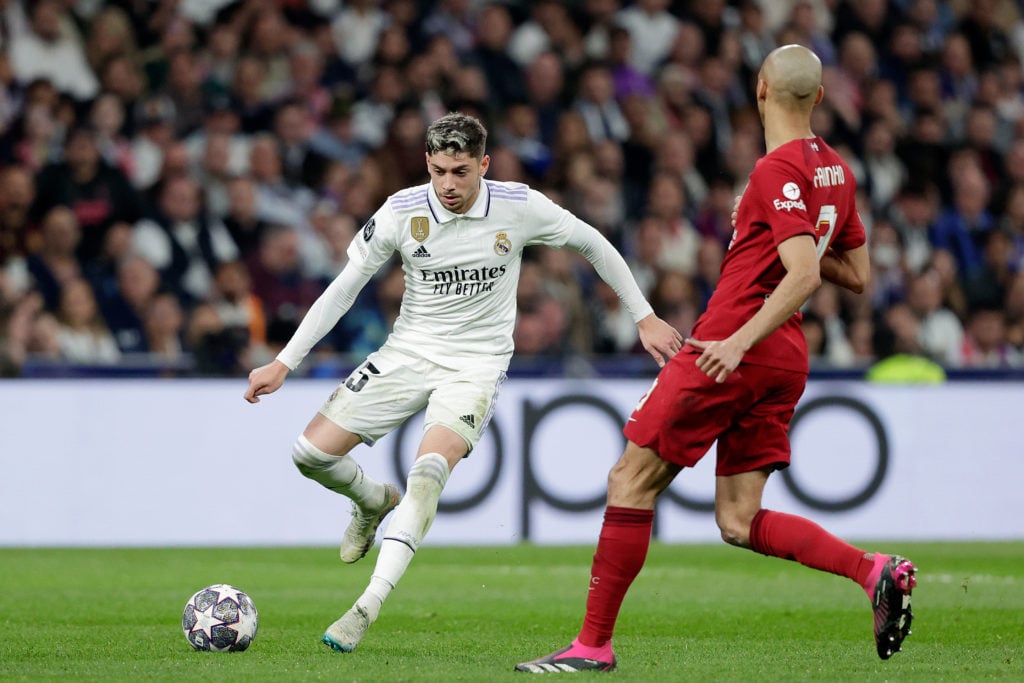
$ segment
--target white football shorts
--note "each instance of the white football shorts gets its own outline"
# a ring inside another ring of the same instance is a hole
[[[346,378],[324,403],[319,412],[336,424],[361,438],[368,446],[373,444],[426,406],[424,431],[435,425],[442,425],[457,433],[466,441],[469,451],[473,450],[492,415],[500,386],[507,376],[504,370],[482,364],[468,366],[460,370],[443,367],[423,358],[402,353],[386,346],[373,353]]]

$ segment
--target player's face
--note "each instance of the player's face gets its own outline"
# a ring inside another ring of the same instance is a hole
[[[471,208],[479,193],[481,181],[489,165],[490,159],[486,154],[481,161],[463,153],[452,156],[443,152],[426,156],[427,165],[431,178],[431,183],[437,197],[445,208],[456,214],[463,214]]]

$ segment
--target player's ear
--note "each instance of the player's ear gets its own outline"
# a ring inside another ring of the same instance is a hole
[[[482,159],[480,163],[480,176],[483,177],[486,173],[489,167],[490,159],[489,155],[485,154]]]
[[[818,88],[816,97],[814,101],[814,106],[819,105],[823,99],[823,95],[824,91],[823,86],[819,85]]]
[[[768,84],[764,79],[759,77],[757,82],[756,89],[756,100],[767,100]]]

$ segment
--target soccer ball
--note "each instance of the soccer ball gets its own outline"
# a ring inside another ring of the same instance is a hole
[[[195,650],[208,651],[243,651],[250,646],[256,635],[258,623],[258,615],[254,603],[246,593],[235,587],[227,584],[216,584],[204,588],[194,594],[185,605],[182,617],[182,626],[185,637]]]

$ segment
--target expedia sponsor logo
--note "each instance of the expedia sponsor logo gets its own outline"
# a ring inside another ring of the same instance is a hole
[[[421,270],[421,280],[428,283],[433,283],[433,293],[443,295],[453,295],[471,296],[481,292],[491,291],[495,280],[503,276],[508,268],[504,265],[499,266],[474,268],[469,269]]]
[[[792,199],[786,200],[775,199],[773,204],[776,210],[785,210],[790,212],[794,209],[798,209],[806,211],[806,204],[802,199],[790,200]]]

